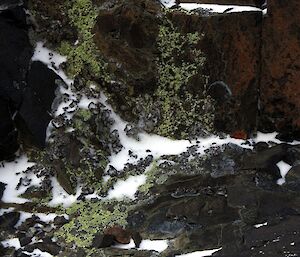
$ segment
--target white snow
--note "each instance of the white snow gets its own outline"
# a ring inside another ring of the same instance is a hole
[[[174,0],[161,0],[161,2],[165,7],[169,8],[175,5],[176,3],[176,1]]]
[[[288,172],[292,167],[292,166],[288,164],[283,161],[281,161],[276,164],[279,169],[280,169],[280,173],[282,177],[283,178],[278,179],[277,184],[280,185],[284,184],[285,182],[285,177]]]
[[[280,140],[275,137],[279,134],[277,132],[269,133],[256,132],[258,133],[254,139],[255,142],[264,142],[268,143],[271,142],[279,144],[284,142]],[[293,142],[289,142],[289,144],[293,145],[300,144],[300,141],[298,141],[294,140]]]
[[[267,226],[269,224],[266,222],[264,223],[254,225],[255,228],[259,228],[263,226]]]
[[[1,243],[5,248],[9,247],[14,248],[17,250],[17,249],[21,248],[20,242],[18,238],[11,238],[13,239],[8,239],[1,242]]]
[[[133,199],[135,198],[135,194],[140,186],[144,184],[146,181],[146,176],[142,174],[142,175],[135,176],[131,176],[129,177],[124,181],[119,180],[116,184],[115,184],[113,189],[109,190],[107,198],[110,199],[116,198],[119,199],[126,197]]]
[[[162,252],[168,248],[168,240],[150,240],[146,239],[148,240],[142,240],[142,241],[138,250],[154,250],[152,251]],[[135,248],[135,245],[133,240],[131,239],[130,243],[128,244],[117,244],[113,246],[114,248],[123,249],[131,249]]]
[[[206,250],[202,251],[198,251],[186,254],[181,255],[177,255],[174,257],[201,257],[210,256],[214,253],[222,249],[223,248],[217,248],[219,249]]]
[[[161,252],[167,249],[168,247],[168,240],[143,240],[140,245],[139,250],[153,250],[159,252]]]
[[[206,9],[210,11],[210,12],[219,13],[223,13],[227,10],[228,10],[227,13],[241,12],[258,11],[262,11],[261,9],[256,7],[250,6],[229,5],[211,4],[207,4],[187,3],[182,3],[181,2],[180,7],[188,11],[191,11],[200,8]]]
[[[30,253],[31,252],[28,252],[24,251],[24,253],[30,256],[35,257],[53,257],[53,255],[52,255],[47,252],[42,252],[41,250],[37,249],[34,250],[34,251]]]
[[[55,177],[53,177],[52,179],[51,177],[52,183],[52,199],[49,203],[48,202],[49,206],[54,206],[61,205],[66,208],[70,206],[78,200],[76,199],[80,196],[81,192],[81,189],[79,185],[77,188],[77,190],[75,195],[69,195],[60,185]]]
[[[14,161],[10,162],[1,162],[0,172],[1,176],[0,177],[0,181],[7,184],[2,199],[3,202],[10,203],[17,203],[19,204],[27,202],[29,200],[19,197],[19,195],[24,193],[29,186],[39,186],[41,179],[31,172],[29,174],[23,172],[28,168],[32,167],[36,163],[29,162],[27,156],[23,155],[19,157]],[[21,178],[25,179],[30,181],[30,185],[21,185],[18,190],[16,188]]]

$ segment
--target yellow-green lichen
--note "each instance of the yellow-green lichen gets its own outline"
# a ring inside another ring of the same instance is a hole
[[[70,0],[66,5],[68,17],[72,24],[76,28],[78,35],[78,39],[76,43],[72,44],[69,42],[62,42],[59,48],[59,52],[67,57],[68,62],[66,67],[68,75],[74,77],[80,75],[87,79],[98,77],[103,74],[106,66],[101,57],[96,45],[93,40],[93,36],[94,36],[92,31],[98,14],[97,8],[93,4],[91,0]]]
[[[57,238],[65,240],[65,242],[73,245],[77,247],[86,248],[90,248],[94,237],[98,233],[100,233],[107,228],[112,226],[117,225],[124,227],[128,224],[126,220],[130,203],[128,202],[107,202],[99,200],[97,201],[88,201],[76,203],[66,210],[66,214],[68,214],[71,218],[70,222],[61,227],[55,234]]]
[[[211,103],[210,98],[207,96],[200,98],[189,93],[187,86],[188,82],[193,76],[197,75],[201,77],[205,88],[205,84],[207,79],[202,73],[202,69],[205,62],[205,58],[201,50],[196,47],[203,36],[197,32],[184,34],[177,31],[172,22],[166,19],[163,25],[160,26],[157,43],[160,55],[157,61],[158,74],[159,78],[159,86],[155,93],[157,99],[161,106],[162,113],[161,122],[156,132],[161,135],[170,137],[183,138],[188,136],[188,130],[194,125],[201,125],[207,130],[212,129],[213,117],[212,113],[207,114],[203,109],[205,105]],[[177,131],[182,132],[179,136]],[[203,90],[202,94],[206,94]]]

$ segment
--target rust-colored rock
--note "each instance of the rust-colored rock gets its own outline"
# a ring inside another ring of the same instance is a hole
[[[114,226],[105,230],[104,234],[106,235],[110,235],[114,237],[115,241],[122,244],[126,244],[130,243],[131,238],[131,234],[126,230],[119,226]]]
[[[265,131],[270,131],[275,130],[285,134],[289,133],[300,138],[300,45],[300,2],[296,0],[290,1],[268,0],[268,14],[264,20],[262,38],[263,42],[262,53],[262,75],[260,92],[261,100],[261,113],[259,129]]]
[[[204,38],[202,42],[202,49],[207,57],[206,72],[209,77],[209,83],[220,82],[229,88],[230,99],[219,100],[216,112],[216,129],[230,133],[234,131],[241,130],[248,134],[254,131],[256,126],[257,108],[257,104],[258,98],[257,93],[259,86],[261,36],[262,15],[261,12],[252,12],[236,13],[203,17],[196,15],[186,15],[180,12],[173,12],[171,17],[174,24],[176,24],[179,30],[186,32],[193,31],[198,31],[204,34]]]

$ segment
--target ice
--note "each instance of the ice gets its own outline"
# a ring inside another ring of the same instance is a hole
[[[190,11],[200,8],[206,9],[210,11],[210,12],[219,13],[223,13],[226,11],[227,13],[240,12],[258,11],[262,11],[261,9],[256,7],[250,6],[229,5],[211,4],[207,4],[187,3],[181,3],[180,6],[183,9]]]
[[[29,200],[19,197],[19,195],[23,194],[29,186],[39,186],[40,182],[41,182],[41,178],[37,178],[37,176],[31,172],[29,173],[24,173],[27,169],[35,165],[35,163],[29,162],[26,155],[19,156],[15,161],[9,162],[2,162],[2,166],[0,168],[0,175],[1,173],[0,181],[7,184],[1,201],[8,203],[16,203],[21,204],[26,202]],[[26,185],[21,185],[17,190],[17,186],[21,178],[25,181],[26,179]]]
[[[288,164],[283,161],[281,161],[276,164],[280,171],[280,173],[282,177],[283,178],[280,178],[277,182],[278,185],[281,185],[285,183],[285,177],[288,172],[292,167],[292,166]]]
[[[51,177],[52,183],[52,200],[48,203],[50,207],[51,206],[56,206],[61,205],[66,208],[70,206],[77,201],[77,199],[80,195],[81,194],[81,190],[80,186],[77,187],[77,191],[75,195],[69,195],[60,185],[55,177],[53,177],[52,179]]]
[[[212,256],[212,254],[222,249],[223,248],[217,248],[219,249],[206,250],[202,251],[198,251],[186,254],[181,255],[177,255],[174,257],[199,257]]]
[[[18,238],[11,238],[13,239],[8,239],[1,242],[2,245],[6,248],[11,247],[17,249],[21,248],[20,242]]]
[[[143,185],[146,181],[146,176],[142,174],[142,175],[135,176],[131,176],[129,177],[124,181],[119,180],[116,184],[115,184],[113,189],[109,190],[107,198],[110,199],[116,198],[119,199],[126,197],[133,199],[135,198],[135,194],[139,187],[139,186]]]

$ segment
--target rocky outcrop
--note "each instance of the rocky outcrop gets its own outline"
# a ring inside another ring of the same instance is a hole
[[[299,72],[300,62],[299,58],[300,52],[300,29],[299,25],[300,19],[298,14],[300,10],[300,3],[297,1],[290,1],[287,3],[277,0],[268,0],[268,13],[264,20],[262,36],[262,74],[260,91],[261,107],[261,111],[259,129],[262,131],[270,131],[274,130],[279,131],[290,137],[300,137],[300,118],[299,114],[300,108],[300,92],[299,88],[300,70]]]

